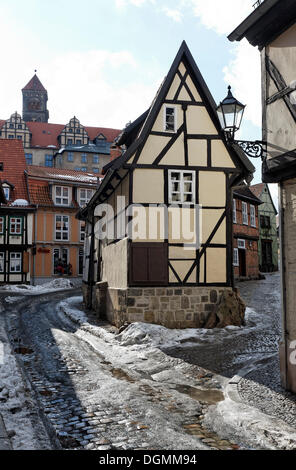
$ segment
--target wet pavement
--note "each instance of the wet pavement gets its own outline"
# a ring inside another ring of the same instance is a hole
[[[158,450],[193,450],[202,449],[225,450],[250,449],[248,439],[213,430],[206,419],[209,408],[224,402],[224,385],[244,367],[254,365],[258,361],[258,366],[238,383],[238,391],[242,402],[252,406],[291,425],[296,427],[296,397],[282,390],[280,383],[277,356],[280,333],[280,302],[279,273],[266,275],[265,280],[240,283],[239,289],[249,309],[256,310],[256,322],[245,328],[209,342],[160,350],[155,348],[147,355],[139,349],[131,356],[132,348],[122,348],[113,338],[110,342],[103,336],[97,338],[86,329],[81,328],[61,313],[57,314],[57,304],[68,297],[68,293],[59,293],[32,299],[21,299],[6,306],[7,323],[11,341],[34,391],[36,400],[52,443],[52,448],[104,450],[112,449],[121,450],[149,449]],[[114,338],[117,331],[88,313],[89,324],[99,326]]]
[[[196,346],[171,348],[164,350],[167,354],[204,368],[228,378],[230,378],[237,374],[242,368],[263,358],[277,353],[280,336],[280,277],[279,273],[266,274],[266,280],[244,282],[238,284],[239,291],[247,306],[257,312],[259,316],[257,326],[248,330],[246,334],[236,335],[224,339],[218,343],[206,344]]]
[[[189,450],[206,449],[235,450],[244,444],[224,439],[203,426],[204,415],[209,405],[217,403],[224,398],[221,385],[215,379],[212,374],[202,368],[186,364],[182,361],[168,357],[159,350],[154,350],[148,360],[143,354],[137,354],[137,363],[126,358],[126,367],[119,366],[116,360],[116,353],[112,344],[108,345],[105,341],[91,338],[92,345],[77,335],[77,326],[62,315],[57,313],[57,303],[69,294],[58,293],[53,296],[44,296],[40,299],[26,299],[7,305],[6,314],[10,338],[15,350],[23,365],[24,371],[34,390],[36,401],[52,443],[52,448],[97,450],[160,449]]]

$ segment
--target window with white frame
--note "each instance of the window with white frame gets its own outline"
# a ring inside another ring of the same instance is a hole
[[[22,225],[23,219],[20,217],[10,217],[9,220],[9,231],[10,235],[21,235],[22,233]]]
[[[55,204],[57,205],[61,205],[68,206],[69,204],[69,193],[70,195],[69,187],[59,186],[55,186]]]
[[[234,248],[233,255],[233,265],[235,266],[239,266],[239,259],[238,248]]]
[[[4,217],[0,217],[0,235],[4,234],[4,231],[5,221]]]
[[[236,206],[236,201],[237,200],[233,199],[233,223],[237,223],[237,219]]]
[[[81,221],[80,222],[80,241],[83,242],[84,242],[85,238],[85,222]]]
[[[169,203],[191,204],[195,204],[195,172],[191,171],[179,171],[169,170]]]
[[[22,270],[22,253],[18,252],[11,252],[10,255],[10,273],[20,273]]]
[[[250,217],[251,225],[252,227],[256,227],[256,213],[255,206],[251,205],[250,206]]]
[[[168,132],[176,132],[176,115],[177,111],[175,107],[171,106],[165,106],[164,115],[164,130]]]
[[[61,215],[56,215],[55,218],[55,240],[60,241],[68,241],[69,239],[69,216]]]
[[[0,252],[0,273],[3,273],[4,271],[4,262],[5,258],[4,256],[4,252]]]
[[[80,189],[79,192],[79,205],[82,207],[86,205],[90,200],[92,198],[94,191],[90,189]]]
[[[243,223],[244,225],[248,225],[248,206],[246,202],[242,202],[242,213]]]
[[[246,247],[245,240],[243,239],[238,239],[238,248],[241,249],[246,249]]]

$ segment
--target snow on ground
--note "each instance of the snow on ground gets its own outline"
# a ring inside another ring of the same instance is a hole
[[[61,301],[58,305],[58,309],[61,313],[62,312],[68,316],[71,320],[80,325],[87,323],[87,317],[84,312],[76,308],[75,305],[79,304],[82,302],[83,298],[80,296],[76,296],[70,298],[65,301]]]
[[[80,310],[77,305],[81,304],[83,300],[81,296],[75,296],[59,303],[58,310],[63,313],[73,321],[94,334],[95,336],[104,337],[109,342],[115,339],[124,347],[129,346],[142,349],[153,348],[165,349],[178,346],[179,347],[187,347],[191,344],[195,346],[202,345],[206,343],[219,343],[226,339],[235,335],[247,334],[253,329],[263,326],[263,320],[259,314],[251,309],[247,308],[246,313],[246,325],[242,327],[235,326],[231,326],[221,329],[217,328],[213,329],[169,329],[163,326],[146,323],[136,322],[131,324],[121,333],[115,336],[98,327],[89,324],[85,313]]]
[[[23,293],[24,295],[28,294],[32,295],[42,293],[42,294],[51,292],[55,291],[59,291],[72,288],[73,284],[70,279],[58,278],[44,284],[35,286],[23,284],[19,285],[7,285],[1,286],[0,291],[6,291],[18,293]]]
[[[12,350],[5,331],[4,318],[0,309],[0,341],[4,354],[0,356],[0,412],[4,420],[6,428],[11,439],[14,450],[36,450],[41,448],[36,434],[42,435],[46,446],[47,440],[44,432],[36,422],[32,421],[32,410],[34,406],[31,400],[30,395],[26,392],[23,378]],[[48,441],[48,446],[50,449],[50,444]]]
[[[128,366],[129,372],[146,372],[150,374],[154,366],[153,361],[161,361],[161,350],[172,347],[187,347],[191,343],[196,347],[207,344],[219,343],[233,335],[237,336],[250,334],[254,329],[260,330],[266,326],[266,318],[255,311],[248,308],[246,312],[246,325],[242,327],[227,327],[223,329],[215,329],[211,330],[201,329],[171,330],[158,325],[139,323],[134,323],[130,325],[121,333],[115,336],[102,328],[88,324],[85,314],[78,309],[77,304],[82,302],[82,297],[75,297],[63,302],[59,305],[60,314],[64,313],[81,327],[76,331],[76,335],[88,343],[107,360],[111,361],[114,367],[115,363],[123,369]],[[206,414],[206,424],[218,434],[230,439],[240,438],[255,448],[276,449],[295,449],[296,435],[295,429],[287,425],[282,421],[260,412],[257,408],[246,405],[229,397],[227,390],[229,385],[225,389],[226,396],[225,400],[209,408]],[[169,383],[186,383],[186,378],[182,372],[182,363],[172,371],[167,371]],[[156,381],[157,375],[152,375]],[[107,347],[106,342],[112,347]]]
[[[242,327],[234,326],[229,326],[222,329],[218,328],[210,329],[169,329],[162,326],[145,323],[134,323],[130,325],[120,334],[115,338],[124,346],[138,345],[147,346],[155,346],[153,347],[164,349],[183,345],[187,347],[191,344],[195,346],[202,345],[206,343],[218,343],[233,335],[249,334],[250,330],[258,326],[262,321],[261,317],[253,310],[247,308],[246,315],[246,326]]]

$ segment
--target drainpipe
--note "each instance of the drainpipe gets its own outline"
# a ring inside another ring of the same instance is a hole
[[[32,278],[33,286],[35,286],[35,282],[36,264],[36,253],[37,247],[36,243],[37,237],[37,218],[38,204],[36,207],[36,210],[34,214],[34,234],[33,253],[33,273]]]
[[[91,240],[89,258],[89,275],[90,295],[89,308],[92,309],[93,294],[94,278],[94,215],[92,215],[91,218]]]
[[[281,255],[280,259],[281,267],[281,281],[282,303],[282,323],[281,344],[283,349],[284,363],[284,369],[280,372],[282,372],[284,381],[286,387],[287,383],[287,374],[288,370],[287,357],[287,317],[286,286],[286,282],[285,253],[284,217],[285,212],[284,205],[284,189],[282,181],[279,187],[279,205],[280,225],[279,223],[280,231],[280,251]]]

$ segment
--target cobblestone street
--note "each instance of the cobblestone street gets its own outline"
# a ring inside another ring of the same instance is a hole
[[[235,336],[225,339],[221,342],[202,346],[166,350],[167,353],[175,357],[179,357],[188,362],[205,368],[229,378],[233,377],[241,369],[250,363],[278,352],[278,344],[280,337],[280,277],[278,272],[273,274],[267,274],[265,280],[243,282],[238,284],[241,295],[249,308],[257,312],[260,317],[260,323],[254,328],[239,336]]]
[[[248,307],[247,324],[245,328],[204,331],[205,336],[195,335],[194,330],[174,348],[145,346],[145,332],[133,338],[128,334],[126,343],[114,327],[100,321],[89,311],[86,324],[84,319],[78,321],[59,306],[70,294],[62,292],[38,297],[19,297],[8,301],[4,298],[6,326],[11,343],[27,382],[33,388],[29,393],[37,409],[30,409],[34,430],[45,428],[50,443],[44,436],[36,448],[50,448],[105,450],[133,450],[137,449],[166,450],[196,450],[200,449],[227,450],[274,447],[286,448],[289,434],[296,428],[296,397],[282,389],[280,384],[278,358],[278,342],[280,335],[280,306],[279,273],[267,275],[265,280],[241,283],[239,287]],[[292,427],[280,431],[284,441],[278,445],[273,435],[264,443],[248,439],[248,433],[236,433],[232,415],[238,416],[242,405],[252,406],[249,410],[257,410],[279,420],[273,427],[280,422]],[[233,377],[242,370],[248,371],[240,376],[236,386],[238,403],[227,401],[227,387]],[[230,408],[230,425],[224,423],[219,413],[227,403]],[[0,413],[13,412],[17,420],[19,409],[5,408],[6,397],[0,401]],[[75,308],[84,316],[80,297],[73,297]],[[18,431],[7,427],[13,442],[18,438]],[[38,413],[42,419],[39,424],[37,417]],[[153,336],[157,330],[149,330]]]
[[[108,356],[116,358],[116,352],[106,342],[85,333],[84,342],[77,334],[75,325],[56,311],[57,302],[67,296],[56,293],[54,302],[51,298],[21,300],[17,307],[13,305],[7,308],[7,319],[10,338],[20,359],[27,377],[32,385],[36,401],[52,443],[53,448],[106,450],[111,449],[177,449],[181,450],[212,449],[239,449],[238,443],[224,439],[203,427],[202,420],[208,405],[216,403],[224,398],[220,383],[209,373],[201,368],[187,364],[177,359],[173,359],[158,350],[154,350],[152,356],[147,359],[144,354],[139,354],[138,364],[132,363],[128,356],[124,359],[125,367],[117,366],[115,361],[109,360]],[[111,327],[104,326],[108,333]]]

